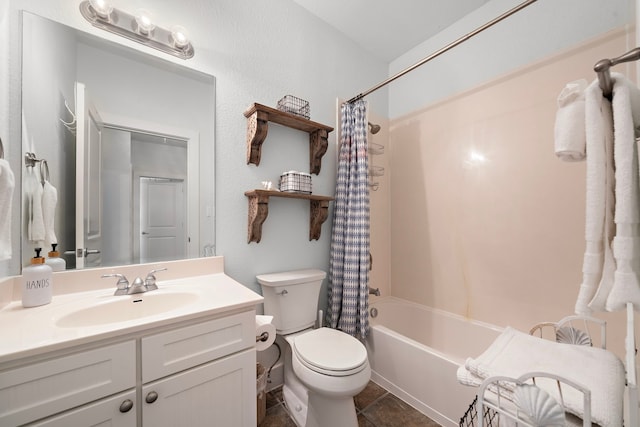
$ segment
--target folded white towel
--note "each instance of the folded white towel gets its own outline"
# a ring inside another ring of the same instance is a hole
[[[586,156],[585,105],[585,97],[584,92],[588,85],[587,80],[581,79],[567,84],[562,90],[557,99],[558,106],[555,123],[554,131],[555,153],[562,161],[579,161],[584,160]]]
[[[469,357],[465,363],[466,374],[458,369],[458,378],[462,384],[478,384],[488,377],[501,375],[516,378],[528,372],[545,372],[561,376],[582,385],[591,391],[591,410],[592,420],[603,427],[618,427],[622,425],[623,413],[623,401],[625,382],[625,372],[623,364],[614,354],[606,350],[593,347],[558,343],[533,336],[508,327],[489,347],[485,352],[475,359]],[[572,389],[563,390],[565,406],[568,411],[580,417],[583,405],[582,394]],[[537,381],[538,386],[558,400],[555,382]]]
[[[23,182],[27,213],[26,212],[28,223],[27,228],[28,240],[42,246],[45,236],[45,232],[42,209],[42,200],[43,188],[37,177],[33,167],[27,167]]]
[[[613,180],[613,126],[611,104],[602,94],[597,78],[585,89],[586,150],[587,154],[585,232],[586,246],[583,264],[583,281],[581,285],[575,307],[576,313],[585,315],[590,314],[591,310],[588,305],[594,296],[603,278],[603,273],[605,258],[611,261],[613,256],[605,257],[605,253],[610,250],[610,244],[614,234],[613,213],[613,182],[607,182]],[[609,265],[607,272],[612,273]]]
[[[42,205],[43,219],[45,234],[44,244],[47,249],[54,243],[58,243],[54,228],[55,222],[55,211],[58,197],[57,190],[49,181],[45,181],[43,188]]]
[[[638,150],[635,135],[635,124],[640,122],[640,90],[622,75],[616,73],[612,75],[613,81],[613,98],[612,102],[614,122],[615,169],[615,212],[616,234],[613,242],[614,254],[616,265],[614,280],[606,302],[606,309],[610,311],[624,310],[627,302],[632,302],[636,310],[640,310],[640,282],[638,276],[640,272],[640,218],[640,182],[638,162]]]
[[[12,255],[11,238],[11,213],[13,193],[15,186],[15,178],[8,162],[4,159],[0,159],[0,260],[10,259]]]

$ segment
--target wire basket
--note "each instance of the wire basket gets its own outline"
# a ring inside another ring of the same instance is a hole
[[[290,95],[286,95],[278,101],[277,106],[277,110],[289,113],[302,117],[306,119],[310,119],[310,109],[309,102],[303,99]]]
[[[285,172],[280,176],[279,190],[283,192],[290,192],[310,194],[312,193],[312,186],[311,175],[308,173],[293,171]]]
[[[460,420],[459,427],[474,427],[479,426],[478,416],[477,411],[477,401],[478,397],[476,396],[463,416]],[[489,408],[484,408],[484,412],[483,416],[484,426],[489,427],[498,427],[499,418],[497,412]]]

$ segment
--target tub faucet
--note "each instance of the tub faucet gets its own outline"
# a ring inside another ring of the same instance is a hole
[[[380,296],[381,294],[379,288],[373,288],[369,287],[369,294],[372,294],[376,296]]]

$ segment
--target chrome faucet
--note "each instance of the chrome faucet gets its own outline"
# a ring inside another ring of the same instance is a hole
[[[129,286],[129,282],[123,274],[115,273],[102,275],[101,278],[117,277],[118,279],[116,284],[117,288],[114,295],[128,295],[147,292],[157,289],[155,273],[167,270],[167,267],[150,271],[147,275],[144,281],[139,277],[136,278],[131,286]]]
[[[163,268],[159,269],[155,269],[149,272],[146,277],[144,281],[144,287],[145,285],[147,291],[150,291],[158,289],[158,288],[156,284],[156,280],[155,273],[168,270],[166,269],[168,268]]]
[[[115,296],[122,295],[127,295],[129,290],[129,282],[123,274],[115,273],[113,274],[107,274],[100,276],[103,278],[118,277],[117,285],[116,283],[117,288],[114,294]]]

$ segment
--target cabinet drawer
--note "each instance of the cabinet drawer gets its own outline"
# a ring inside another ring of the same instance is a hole
[[[19,425],[43,418],[124,390],[135,386],[135,340],[78,353],[6,371],[0,373],[0,425]]]
[[[122,405],[127,400],[134,402],[136,401],[136,394],[135,389],[109,398],[102,399],[96,402],[88,404],[56,416],[28,425],[30,427],[58,427],[81,426],[102,426],[135,427],[137,420],[137,409],[135,404],[129,409],[125,411]]]
[[[255,311],[250,311],[158,334],[142,338],[142,382],[144,383],[193,367],[250,347],[255,346]]]

